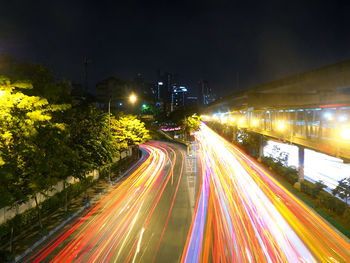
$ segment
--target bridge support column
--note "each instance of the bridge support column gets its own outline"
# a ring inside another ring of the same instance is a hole
[[[259,135],[260,139],[259,137],[259,143],[258,156],[258,160],[260,163],[262,156],[263,158],[264,143],[264,137],[263,135]]]
[[[298,156],[299,161],[298,164],[298,182],[295,183],[294,187],[298,190],[300,191],[301,189],[301,183],[304,179],[304,162],[305,152],[305,148],[301,146],[298,146],[298,151],[299,149]]]
[[[237,129],[238,128],[234,127],[233,127],[232,131],[233,129],[232,136],[232,141],[235,142],[237,138]]]
[[[298,155],[299,159],[298,176],[298,181],[300,182],[304,180],[304,162],[305,148],[301,146],[298,146],[299,151]]]

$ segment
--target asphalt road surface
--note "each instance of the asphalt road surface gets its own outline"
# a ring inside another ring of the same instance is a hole
[[[256,162],[239,149],[202,124],[199,131],[195,133],[196,143],[190,152],[182,145],[153,141],[141,146],[145,153],[141,165],[89,210],[59,234],[49,243],[31,256],[28,262],[166,262],[293,262],[350,262],[350,244],[348,239],[336,231],[316,213],[293,195]]]
[[[181,258],[190,226],[192,217],[196,187],[196,160],[194,156],[187,155],[187,149],[183,145],[152,141],[141,146],[144,160],[127,178],[117,185],[87,211],[42,248],[28,257],[26,262],[168,262],[179,262]]]

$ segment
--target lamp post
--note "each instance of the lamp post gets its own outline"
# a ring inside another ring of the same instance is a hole
[[[110,95],[108,103],[108,127],[109,137],[111,134],[111,126],[110,128],[111,124],[110,120],[111,110],[110,111],[111,104],[111,99],[112,99]],[[132,93],[129,97],[129,101],[133,104],[137,101],[137,99],[136,95]],[[110,184],[111,182],[111,165],[109,165],[108,180]]]
[[[135,103],[137,99],[136,95],[132,93],[129,97],[129,101],[133,104]]]
[[[109,136],[111,135],[110,122],[110,113],[111,115],[110,111],[111,97],[109,98],[108,109],[108,128]],[[109,165],[108,180],[109,183],[111,183],[111,165]]]

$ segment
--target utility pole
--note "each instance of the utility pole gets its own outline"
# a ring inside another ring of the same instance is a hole
[[[84,83],[84,91],[87,92],[88,90],[88,65],[89,61],[86,56],[85,58],[84,56],[83,60],[83,64],[84,68],[83,71],[84,69],[83,75],[84,81],[83,79]]]
[[[110,119],[110,113],[111,115],[110,111],[111,97],[109,98],[108,109],[108,126],[109,138],[111,135]],[[109,166],[108,179],[109,183],[111,183],[111,163]]]

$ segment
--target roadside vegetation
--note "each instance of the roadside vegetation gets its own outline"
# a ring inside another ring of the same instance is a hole
[[[96,108],[87,97],[77,99],[72,97],[70,93],[72,87],[70,83],[64,80],[58,80],[49,69],[39,64],[25,63],[18,62],[7,56],[0,56],[0,208],[7,207],[17,207],[32,198],[36,204],[35,215],[41,229],[45,234],[45,229],[42,222],[42,210],[48,207],[58,207],[51,202],[63,204],[64,210],[68,212],[69,199],[77,192],[74,187],[67,183],[66,179],[71,176],[81,182],[81,188],[85,188],[91,184],[90,179],[87,174],[95,169],[111,165],[114,158],[119,157],[121,152],[138,145],[150,139],[149,133],[144,124],[136,116],[121,114],[108,116],[108,114]],[[38,194],[45,196],[59,182],[63,182],[63,192],[42,203],[38,202]],[[33,216],[24,216],[16,218],[6,225],[7,232],[11,233],[11,238],[19,224],[25,224]]]

